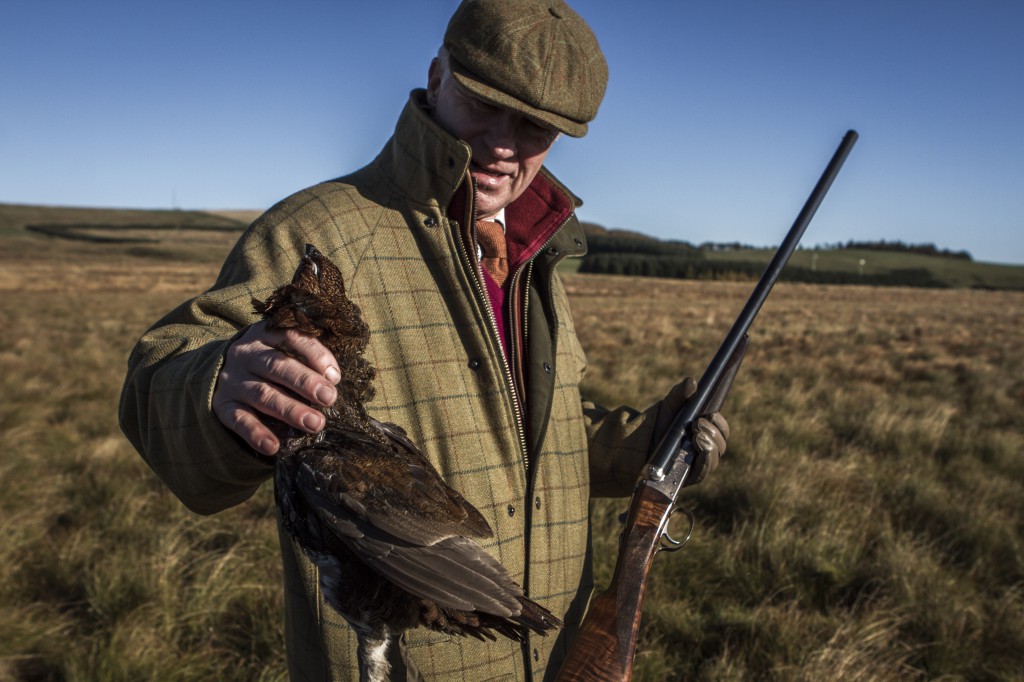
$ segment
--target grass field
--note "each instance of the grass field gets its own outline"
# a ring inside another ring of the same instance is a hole
[[[678,554],[659,557],[652,573],[635,680],[1020,680],[1024,669],[1024,347],[1024,293],[781,284],[752,330],[750,351],[725,411],[734,430],[727,455],[715,477],[683,496],[698,521],[691,542]],[[168,308],[209,286],[234,236],[224,233],[213,243],[183,238],[146,246],[96,244],[51,238],[0,225],[0,423],[4,446],[0,475],[0,680],[284,680],[281,580],[270,490],[221,515],[200,518],[186,511],[160,484],[117,431],[116,406],[128,351],[144,329]],[[579,331],[590,361],[586,392],[607,403],[643,405],[659,396],[682,374],[699,374],[751,289],[748,283],[695,282],[568,274],[566,279]],[[598,580],[610,577],[622,500],[596,500],[593,508]]]
[[[646,617],[639,680],[726,679],[872,680],[935,679],[1014,680],[1024,671],[1024,455],[1024,385],[1023,294],[1011,293],[779,285],[752,332],[752,344],[726,410],[735,433],[722,468],[711,481],[689,492],[685,502],[697,516],[697,529],[687,548],[656,563]],[[593,367],[588,387],[605,400],[642,404],[662,393],[672,375],[700,372],[750,286],[580,277],[570,280],[578,324]],[[613,553],[618,501],[594,504],[599,557]],[[622,348],[645,348],[645,354],[623,354]]]

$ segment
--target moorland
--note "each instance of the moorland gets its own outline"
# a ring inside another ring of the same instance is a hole
[[[637,680],[1016,680],[1024,667],[1024,340],[1024,292],[779,283],[752,330],[750,348],[725,410],[734,432],[716,475],[682,497],[697,523],[683,551],[656,558],[644,614],[636,675]],[[176,304],[208,287],[241,226],[236,217],[182,212],[170,215],[98,216],[92,232],[118,239],[92,240],[26,230],[15,218],[0,218],[0,426],[0,680],[285,680],[281,584],[272,496],[266,487],[241,506],[209,518],[191,514],[162,486],[118,431],[116,409],[128,351],[147,326]],[[605,404],[644,405],[660,397],[679,376],[699,374],[751,290],[751,282],[675,280],[572,273],[564,275],[578,332],[590,359],[585,394]],[[599,584],[610,579],[624,499],[593,502],[593,530]],[[82,218],[45,215],[31,221],[76,226]]]

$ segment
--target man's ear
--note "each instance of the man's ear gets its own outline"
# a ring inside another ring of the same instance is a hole
[[[426,96],[428,104],[432,107],[436,106],[438,94],[441,84],[443,72],[442,66],[436,57],[431,62],[428,72],[428,79]]]

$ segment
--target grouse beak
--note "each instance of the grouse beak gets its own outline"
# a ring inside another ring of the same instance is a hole
[[[318,261],[323,258],[322,254],[316,247],[311,244],[306,244],[305,258],[310,264],[313,274],[319,279],[321,273],[319,263]]]

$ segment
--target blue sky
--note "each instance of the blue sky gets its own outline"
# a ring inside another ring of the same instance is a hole
[[[574,7],[591,23],[606,53],[612,75],[604,104],[587,138],[560,140],[547,165],[584,199],[581,219],[673,239],[774,244],[781,240],[847,128],[856,128],[862,137],[804,238],[805,245],[867,239],[902,240],[970,251],[977,260],[1024,264],[1024,2],[1013,0],[723,0],[715,1],[576,0]],[[261,209],[307,185],[351,171],[370,160],[386,140],[411,88],[421,87],[456,0],[353,2],[189,2],[49,2],[7,2],[0,11],[0,202],[90,206]]]

